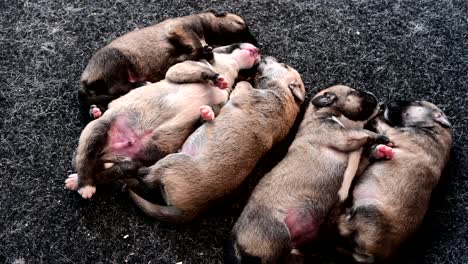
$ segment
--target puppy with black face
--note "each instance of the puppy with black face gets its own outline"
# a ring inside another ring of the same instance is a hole
[[[90,113],[93,118],[99,118],[107,108],[109,102],[148,82],[156,82],[163,79],[170,66],[186,60],[212,59],[213,55],[208,45],[215,47],[241,42],[257,44],[245,22],[240,16],[229,13],[206,12],[187,16],[170,19],[148,27],[132,31],[114,40],[106,46],[96,52],[89,62],[81,77],[81,88],[79,92],[79,96],[86,110],[90,109]]]
[[[352,195],[352,207],[348,209],[346,213],[340,216],[338,225],[341,235],[350,239],[351,243],[349,250],[356,261],[365,263],[382,262],[396,263],[388,259],[396,254],[399,248],[419,226],[427,210],[431,194],[438,182],[444,167],[448,160],[452,141],[449,121],[443,112],[433,104],[425,101],[405,102],[401,101],[388,104],[383,115],[375,120],[374,125],[377,132],[386,135],[393,143],[393,159],[386,161],[378,161],[370,165],[357,180]]]
[[[347,166],[349,153],[359,149],[367,144],[373,144],[377,142],[385,143],[389,140],[375,133],[362,129],[363,124],[378,112],[377,99],[371,94],[363,91],[359,91],[346,86],[338,85],[326,89],[318,93],[312,100],[300,125],[299,130],[285,158],[270,172],[264,176],[254,190],[246,206],[234,227],[233,232],[235,257],[236,261],[242,263],[256,260],[252,263],[285,263],[296,257],[291,254],[307,244],[317,240],[321,228],[326,220],[328,215],[338,200],[338,191],[342,183],[344,173]],[[338,120],[346,120],[346,127]]]

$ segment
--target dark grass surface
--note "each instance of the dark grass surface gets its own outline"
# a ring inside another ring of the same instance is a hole
[[[77,94],[79,76],[93,52],[114,38],[130,30],[152,24],[164,18],[187,14],[213,8],[239,13],[246,17],[262,46],[263,53],[274,55],[297,68],[302,74],[309,92],[334,84],[341,83],[371,90],[381,98],[421,98],[433,101],[443,108],[453,123],[454,146],[452,157],[421,233],[411,244],[404,262],[411,263],[468,263],[467,219],[468,203],[468,161],[464,149],[468,142],[467,78],[468,66],[468,11],[466,1],[444,1],[436,0],[413,3],[390,1],[374,4],[363,1],[316,1],[312,3],[281,1],[235,1],[223,2],[141,1],[129,4],[124,1],[45,1],[4,1],[0,3],[0,104],[1,108],[0,137],[0,262],[15,263],[173,263],[221,263],[223,241],[227,236],[241,208],[228,204],[189,226],[175,226],[154,221],[142,215],[116,186],[100,190],[91,202],[81,200],[79,196],[63,189],[63,180],[71,171],[71,158],[83,125],[79,117]],[[283,146],[262,161],[256,174],[261,176],[284,152]]]

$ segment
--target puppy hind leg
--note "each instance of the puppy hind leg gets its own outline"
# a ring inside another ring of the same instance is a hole
[[[217,73],[212,69],[208,63],[199,62],[193,61],[185,61],[174,65],[170,67],[166,74],[165,78],[171,82],[176,83],[211,83],[221,89],[225,89],[229,88],[230,84],[225,77]]]

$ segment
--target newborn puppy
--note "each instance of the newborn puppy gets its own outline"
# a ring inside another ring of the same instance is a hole
[[[393,149],[394,153],[392,160],[372,163],[358,179],[352,194],[352,206],[345,214],[341,215],[338,223],[341,236],[349,237],[352,242],[352,255],[356,261],[365,263],[382,262],[394,255],[401,245],[417,228],[421,222],[427,210],[432,190],[437,185],[443,169],[448,160],[452,141],[449,121],[443,112],[433,104],[423,101],[413,102],[393,102],[387,106],[382,119],[376,119],[376,131],[388,136],[394,145]]]
[[[241,215],[234,226],[233,233],[235,258],[230,258],[242,263],[255,260],[255,263],[281,263],[288,262],[293,256],[289,253],[317,239],[319,230],[334,206],[338,201],[338,191],[342,183],[344,173],[348,163],[349,153],[358,150],[366,144],[385,143],[389,141],[384,137],[363,129],[363,124],[378,112],[377,99],[372,94],[356,90],[346,86],[338,85],[326,89],[318,93],[312,100],[301,123],[295,139],[290,147],[286,156],[273,170],[264,176],[256,187]],[[337,120],[341,118],[347,118],[347,127]],[[226,252],[227,258],[232,252]]]
[[[142,165],[149,166],[169,153],[173,153],[182,147],[184,141],[195,129],[200,117],[200,110],[204,119],[212,119],[207,110],[209,105],[219,109],[228,99],[230,89],[225,89],[232,86],[239,70],[251,68],[259,62],[260,56],[256,47],[247,43],[242,43],[214,49],[214,58],[211,64],[206,61],[202,62],[186,61],[175,65],[168,70],[165,80],[136,89],[112,102],[102,117],[89,123],[82,132],[73,165],[78,173],[70,175],[66,182],[66,188],[78,191],[84,198],[90,198],[94,193],[96,184],[129,177]]]
[[[228,102],[221,110],[219,116],[211,122],[207,122],[195,131],[184,144],[180,153],[168,155],[148,169],[144,181],[150,188],[160,190],[166,204],[153,204],[130,191],[132,198],[145,213],[160,220],[179,223],[190,221],[206,209],[213,203],[218,201],[238,187],[251,172],[259,159],[278,142],[286,136],[294,122],[305,96],[304,84],[298,72],[285,64],[279,63],[272,57],[268,57],[260,63],[258,71],[259,77],[254,89],[248,82],[240,82],[234,90]]]
[[[79,96],[86,110],[91,106],[90,113],[93,118],[101,117],[102,112],[106,110],[109,102],[125,94],[134,88],[141,86],[146,82],[156,82],[164,78],[166,71],[174,64],[187,60],[212,59],[211,48],[205,45],[221,46],[241,42],[256,43],[244,20],[236,14],[208,12],[193,15],[170,19],[148,27],[132,31],[114,40],[106,46],[96,52],[89,62],[81,77],[82,86],[79,92]]]

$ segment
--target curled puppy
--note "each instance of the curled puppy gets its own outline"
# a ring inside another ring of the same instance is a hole
[[[143,165],[148,166],[153,164],[161,158],[180,149],[186,139],[195,129],[199,120],[201,111],[203,117],[211,119],[200,106],[209,105],[219,109],[228,99],[230,88],[240,70],[251,68],[259,62],[260,56],[257,48],[251,44],[243,43],[214,49],[214,58],[211,64],[207,62],[184,61],[171,67],[162,81],[136,89],[112,102],[102,117],[89,123],[82,132],[76,154],[74,158],[74,164],[77,174],[72,174],[66,181],[66,188],[76,190],[85,198],[89,198],[95,193],[95,184],[131,177],[136,170]]]
[[[226,256],[243,263],[249,260],[255,260],[259,263],[281,263],[289,261],[298,250],[305,245],[316,240],[327,216],[338,201],[338,192],[343,180],[343,175],[347,166],[349,153],[358,150],[365,145],[389,141],[384,137],[363,129],[362,125],[378,111],[377,100],[372,94],[356,90],[346,86],[338,85],[326,89],[318,93],[312,100],[300,125],[299,130],[285,158],[270,172],[264,176],[254,190],[248,202],[233,229],[235,259],[231,257],[233,252],[226,252]],[[348,128],[338,121],[341,117],[348,119],[347,124],[354,128]],[[362,124],[359,129],[357,124]]]
[[[164,78],[166,71],[174,64],[187,60],[211,59],[213,55],[208,45],[221,46],[241,42],[256,43],[245,22],[240,16],[229,13],[206,12],[187,16],[170,19],[148,27],[132,31],[114,40],[106,46],[97,51],[90,60],[81,77],[81,88],[78,96],[87,110],[91,105],[90,113],[94,119],[99,117],[107,108],[109,102],[125,94],[134,88],[141,86],[146,82],[156,82]]]
[[[389,161],[376,162],[369,166],[357,180],[352,195],[352,207],[344,214],[340,216],[338,225],[341,235],[350,238],[352,255],[356,261],[365,263],[382,262],[394,255],[403,243],[419,226],[427,210],[432,191],[438,182],[444,167],[448,160],[452,141],[449,121],[443,112],[433,104],[423,101],[413,102],[393,102],[388,105],[382,118],[378,118],[375,123],[377,132],[387,135],[394,145],[393,150],[393,159]]]
[[[260,75],[254,89],[248,82],[240,82],[234,90],[228,102],[221,110],[220,114],[211,122],[207,122],[195,131],[184,144],[180,153],[168,155],[147,170],[147,174],[144,178],[144,183],[153,189],[160,189],[166,204],[153,204],[131,191],[131,196],[138,206],[147,214],[160,220],[179,223],[190,221],[214,203],[238,187],[250,173],[260,158],[278,142],[286,136],[294,122],[305,96],[304,84],[298,72],[285,64],[279,63],[272,57],[268,57],[260,63],[257,74]]]

